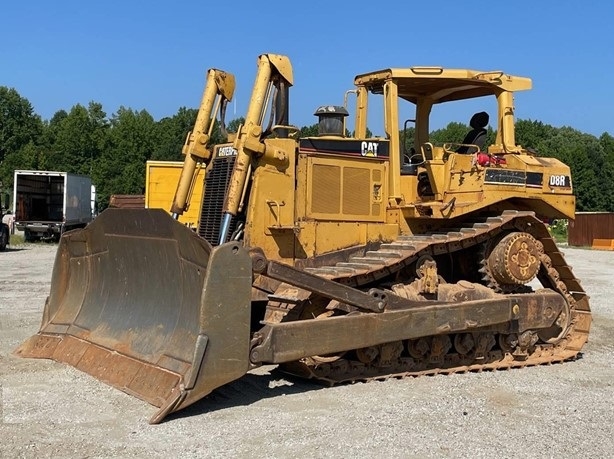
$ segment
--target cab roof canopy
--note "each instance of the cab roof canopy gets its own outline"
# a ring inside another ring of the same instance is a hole
[[[480,71],[461,69],[445,69],[441,67],[412,67],[400,69],[393,68],[357,75],[354,82],[356,86],[363,86],[375,94],[382,94],[384,82],[392,80],[398,85],[398,96],[417,105],[419,99],[428,99],[432,104],[498,94],[504,91],[512,92],[531,89],[531,78],[508,75],[501,71]]]

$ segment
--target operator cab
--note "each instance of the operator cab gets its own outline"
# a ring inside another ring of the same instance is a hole
[[[356,98],[355,139],[366,138],[368,108],[371,96],[382,96],[384,112],[384,130],[390,143],[389,183],[391,195],[399,202],[442,201],[450,183],[446,175],[451,173],[449,162],[471,169],[472,156],[483,150],[486,155],[503,155],[523,151],[515,142],[513,92],[531,89],[531,82],[529,78],[511,76],[499,71],[481,71],[435,67],[413,67],[404,69],[391,68],[359,75],[355,78]],[[469,113],[477,112],[470,120],[471,131],[452,139],[435,142],[430,137],[432,114],[441,106],[453,106],[452,102],[477,100],[475,107],[481,106],[488,98],[495,107],[490,115],[482,110],[475,110]],[[493,144],[485,148],[486,127],[490,120],[496,130],[496,137]]]

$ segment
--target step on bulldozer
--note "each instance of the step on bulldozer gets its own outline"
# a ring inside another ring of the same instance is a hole
[[[235,89],[234,76],[218,69],[209,69],[197,120],[184,145],[185,162],[173,202],[165,209],[107,209],[84,229],[65,233],[60,240],[40,331],[15,350],[22,357],[54,359],[72,366],[158,407],[150,422],[155,423],[263,364],[276,364],[284,371],[330,384],[387,378],[524,367],[575,359],[587,340],[591,322],[588,297],[550,235],[545,221],[574,217],[575,205],[570,168],[556,159],[544,157],[515,143],[514,92],[531,89],[531,79],[496,72],[428,67],[393,68],[357,75],[342,104],[317,108],[318,135],[305,137],[288,120],[288,102],[294,74],[288,57],[266,53],[258,58],[256,77],[245,120],[235,133],[226,133],[223,115]],[[472,130],[462,143],[435,143],[429,139],[429,117],[435,104],[484,97],[496,100],[494,142],[484,145],[488,113],[478,113],[471,121]],[[204,166],[206,173],[198,231],[185,227],[177,219],[187,208],[197,171]],[[385,137],[368,137],[368,105],[383,102]],[[227,142],[212,146],[209,139],[218,118]],[[346,130],[346,117],[355,110],[354,134]],[[409,107],[414,115],[405,121],[399,114]]]

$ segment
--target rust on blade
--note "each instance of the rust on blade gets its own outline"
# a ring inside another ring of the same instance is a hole
[[[68,335],[63,336],[49,335],[38,333],[20,346],[16,352],[20,357],[39,358],[47,358],[70,365],[93,376],[101,381],[133,395],[157,407],[161,407],[174,391],[178,390],[182,378],[180,374],[174,373],[146,362],[140,361]]]
[[[51,291],[47,302],[40,331],[16,349],[16,354],[23,357],[47,358],[68,364],[104,382],[161,408],[150,422],[159,422],[169,413],[191,404],[220,386],[242,376],[248,368],[251,280],[251,261],[247,252],[237,242],[214,247],[160,209],[107,209],[86,229],[66,233],[61,239],[53,271]]]

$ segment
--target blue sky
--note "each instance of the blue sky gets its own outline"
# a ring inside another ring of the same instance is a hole
[[[604,132],[614,133],[614,90],[608,78],[614,70],[614,3],[607,1],[536,0],[507,2],[411,1],[295,1],[287,0],[215,2],[205,1],[80,1],[4,0],[0,15],[0,85],[14,87],[47,120],[59,109],[69,110],[76,103],[100,102],[109,116],[122,105],[138,110],[145,109],[157,119],[175,114],[180,106],[198,107],[206,69],[216,67],[236,74],[237,88],[228,119],[244,115],[254,80],[257,55],[268,52],[288,55],[293,63],[295,85],[291,90],[291,123],[300,126],[315,123],[314,110],[321,104],[342,104],[344,91],[351,88],[354,75],[381,68],[426,65],[500,71],[533,78],[533,91],[516,94],[516,117],[534,119],[556,126],[569,126],[598,136]],[[472,112],[461,107],[446,114],[435,113],[431,128],[444,127],[448,121],[467,122]],[[377,135],[377,122],[369,123]]]

